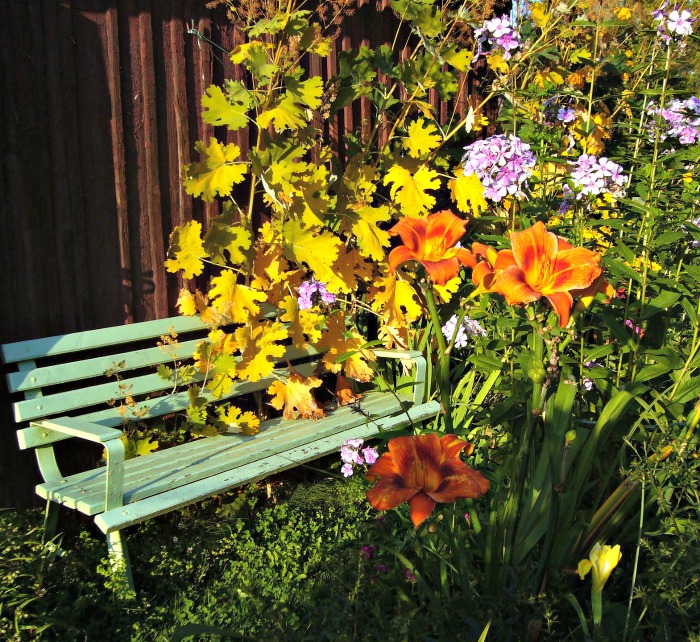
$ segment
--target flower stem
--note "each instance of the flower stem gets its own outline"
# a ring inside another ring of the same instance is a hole
[[[438,358],[436,378],[439,390],[441,404],[444,415],[445,430],[448,434],[454,432],[452,417],[451,392],[451,385],[449,373],[449,364],[450,358],[445,338],[442,333],[442,324],[436,306],[432,287],[432,283],[428,282],[423,286],[423,291],[430,315],[438,345]]]

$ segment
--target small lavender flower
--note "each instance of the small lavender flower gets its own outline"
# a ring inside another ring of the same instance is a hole
[[[686,100],[674,99],[663,109],[652,103],[647,108],[647,114],[653,117],[647,126],[650,139],[654,140],[657,136],[661,141],[672,138],[677,139],[680,144],[685,145],[700,143],[700,97],[694,96]]]
[[[690,243],[691,247],[695,248],[700,247],[700,240],[693,239]],[[700,218],[695,218],[690,221],[690,222],[697,227],[700,227]]]
[[[669,44],[674,37],[679,40],[693,33],[692,23],[694,22],[689,11],[685,10],[680,11],[675,7],[668,15],[665,10],[668,6],[668,2],[664,2],[662,6],[650,14],[657,23],[657,33],[664,43]]]
[[[341,468],[341,473],[346,477],[352,476],[355,466],[362,466],[371,465],[376,462],[379,456],[378,452],[375,448],[369,447],[363,447],[365,441],[360,438],[346,440],[342,445],[340,451],[340,457],[343,464]]]
[[[362,455],[366,464],[371,465],[377,461],[379,454],[377,450],[371,447],[367,447],[362,450]]]
[[[530,146],[514,135],[496,135],[486,139],[476,141],[464,148],[466,152],[462,160],[465,175],[477,174],[484,188],[484,197],[498,202],[509,195],[519,197],[523,196],[523,188],[527,186],[527,179],[532,175],[532,171],[536,163],[536,158],[530,150]]]
[[[373,545],[365,545],[361,547],[361,554],[363,558],[367,560],[372,559],[375,555],[376,551],[376,547]]]
[[[504,60],[508,60],[512,57],[512,53],[522,46],[519,34],[512,26],[507,16],[503,16],[490,19],[484,21],[482,27],[475,30],[474,34],[477,44],[477,52],[474,59],[475,60],[481,55],[485,54],[484,49],[484,45],[488,45],[490,51],[501,51]]]
[[[403,568],[403,573],[410,583],[415,583],[416,579],[415,575],[407,568]]]
[[[568,123],[573,122],[576,118],[576,111],[569,107],[562,107],[558,110],[556,118],[560,121],[564,123]]]
[[[308,281],[303,282],[297,289],[298,295],[298,305],[300,310],[305,310],[314,306],[319,300],[329,305],[335,302],[336,298],[334,294],[330,293],[326,288],[325,284],[312,278]]]
[[[453,346],[459,349],[467,346],[469,336],[485,336],[487,333],[478,322],[467,317],[463,319],[459,329],[457,329],[457,315],[453,315],[442,327],[442,332],[447,341],[451,341],[456,331],[457,335]]]
[[[682,37],[690,35],[693,31],[692,24],[694,21],[691,17],[691,13],[686,10],[679,11],[674,10],[669,13],[666,25],[670,33]]]
[[[577,160],[568,162],[573,168],[571,176],[576,193],[576,199],[579,200],[585,196],[599,196],[608,192],[615,197],[624,196],[625,192],[624,186],[628,178],[623,174],[621,166],[604,157],[597,159],[594,155],[582,154]]]

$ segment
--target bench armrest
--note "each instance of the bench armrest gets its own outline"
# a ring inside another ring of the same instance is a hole
[[[75,437],[98,443],[105,443],[108,441],[121,438],[123,434],[121,430],[96,424],[79,419],[68,417],[61,417],[57,418],[30,422],[31,427],[54,431]]]
[[[124,434],[120,430],[69,417],[60,417],[52,419],[30,422],[30,428],[40,429],[46,433],[52,431],[80,438],[103,445],[105,450],[107,465],[105,502],[105,510],[121,507],[123,502],[125,446],[121,438]]]
[[[427,362],[422,352],[413,350],[381,349],[372,349],[373,354],[380,358],[390,358],[399,359],[403,361],[411,361],[415,366],[413,385],[413,401],[414,405],[422,404],[425,400],[426,391],[427,369]]]

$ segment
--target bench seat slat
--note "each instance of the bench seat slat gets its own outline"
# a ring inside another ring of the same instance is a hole
[[[197,316],[181,316],[158,320],[142,322],[39,339],[5,344],[0,349],[4,363],[12,363],[71,353],[154,338],[167,334],[171,326],[177,333],[205,329],[206,325]]]
[[[348,406],[331,411],[334,422],[327,421],[274,419],[264,423],[260,433],[254,436],[232,434],[202,439],[132,459],[125,462],[124,487],[124,502],[131,503],[216,474],[232,468],[232,458],[238,467],[272,455],[281,454],[293,447],[366,423],[374,424]],[[91,515],[104,510],[105,467],[41,485],[36,487],[39,495]],[[401,411],[401,403],[394,397],[385,393],[369,393],[362,403],[363,411],[377,417],[384,417]]]
[[[369,422],[348,428],[334,434],[321,437],[314,441],[291,448],[282,454],[273,454],[210,477],[143,500],[139,502],[105,512],[95,517],[95,522],[104,533],[113,532],[223,492],[244,484],[256,481],[276,472],[282,471],[337,451],[346,439],[355,438],[369,438],[377,435],[380,430],[395,429],[409,425],[411,421],[418,422],[435,417],[440,410],[438,401],[431,401],[410,409],[405,413],[377,420],[375,424]]]

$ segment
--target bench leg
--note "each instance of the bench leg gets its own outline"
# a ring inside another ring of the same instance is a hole
[[[44,526],[44,530],[42,538],[42,544],[46,544],[52,541],[55,537],[57,533],[57,524],[60,505],[47,499],[45,513]]]
[[[107,545],[110,563],[112,570],[115,575],[122,575],[126,581],[130,593],[135,591],[132,572],[127,548],[125,539],[120,531],[115,531],[107,534]]]

